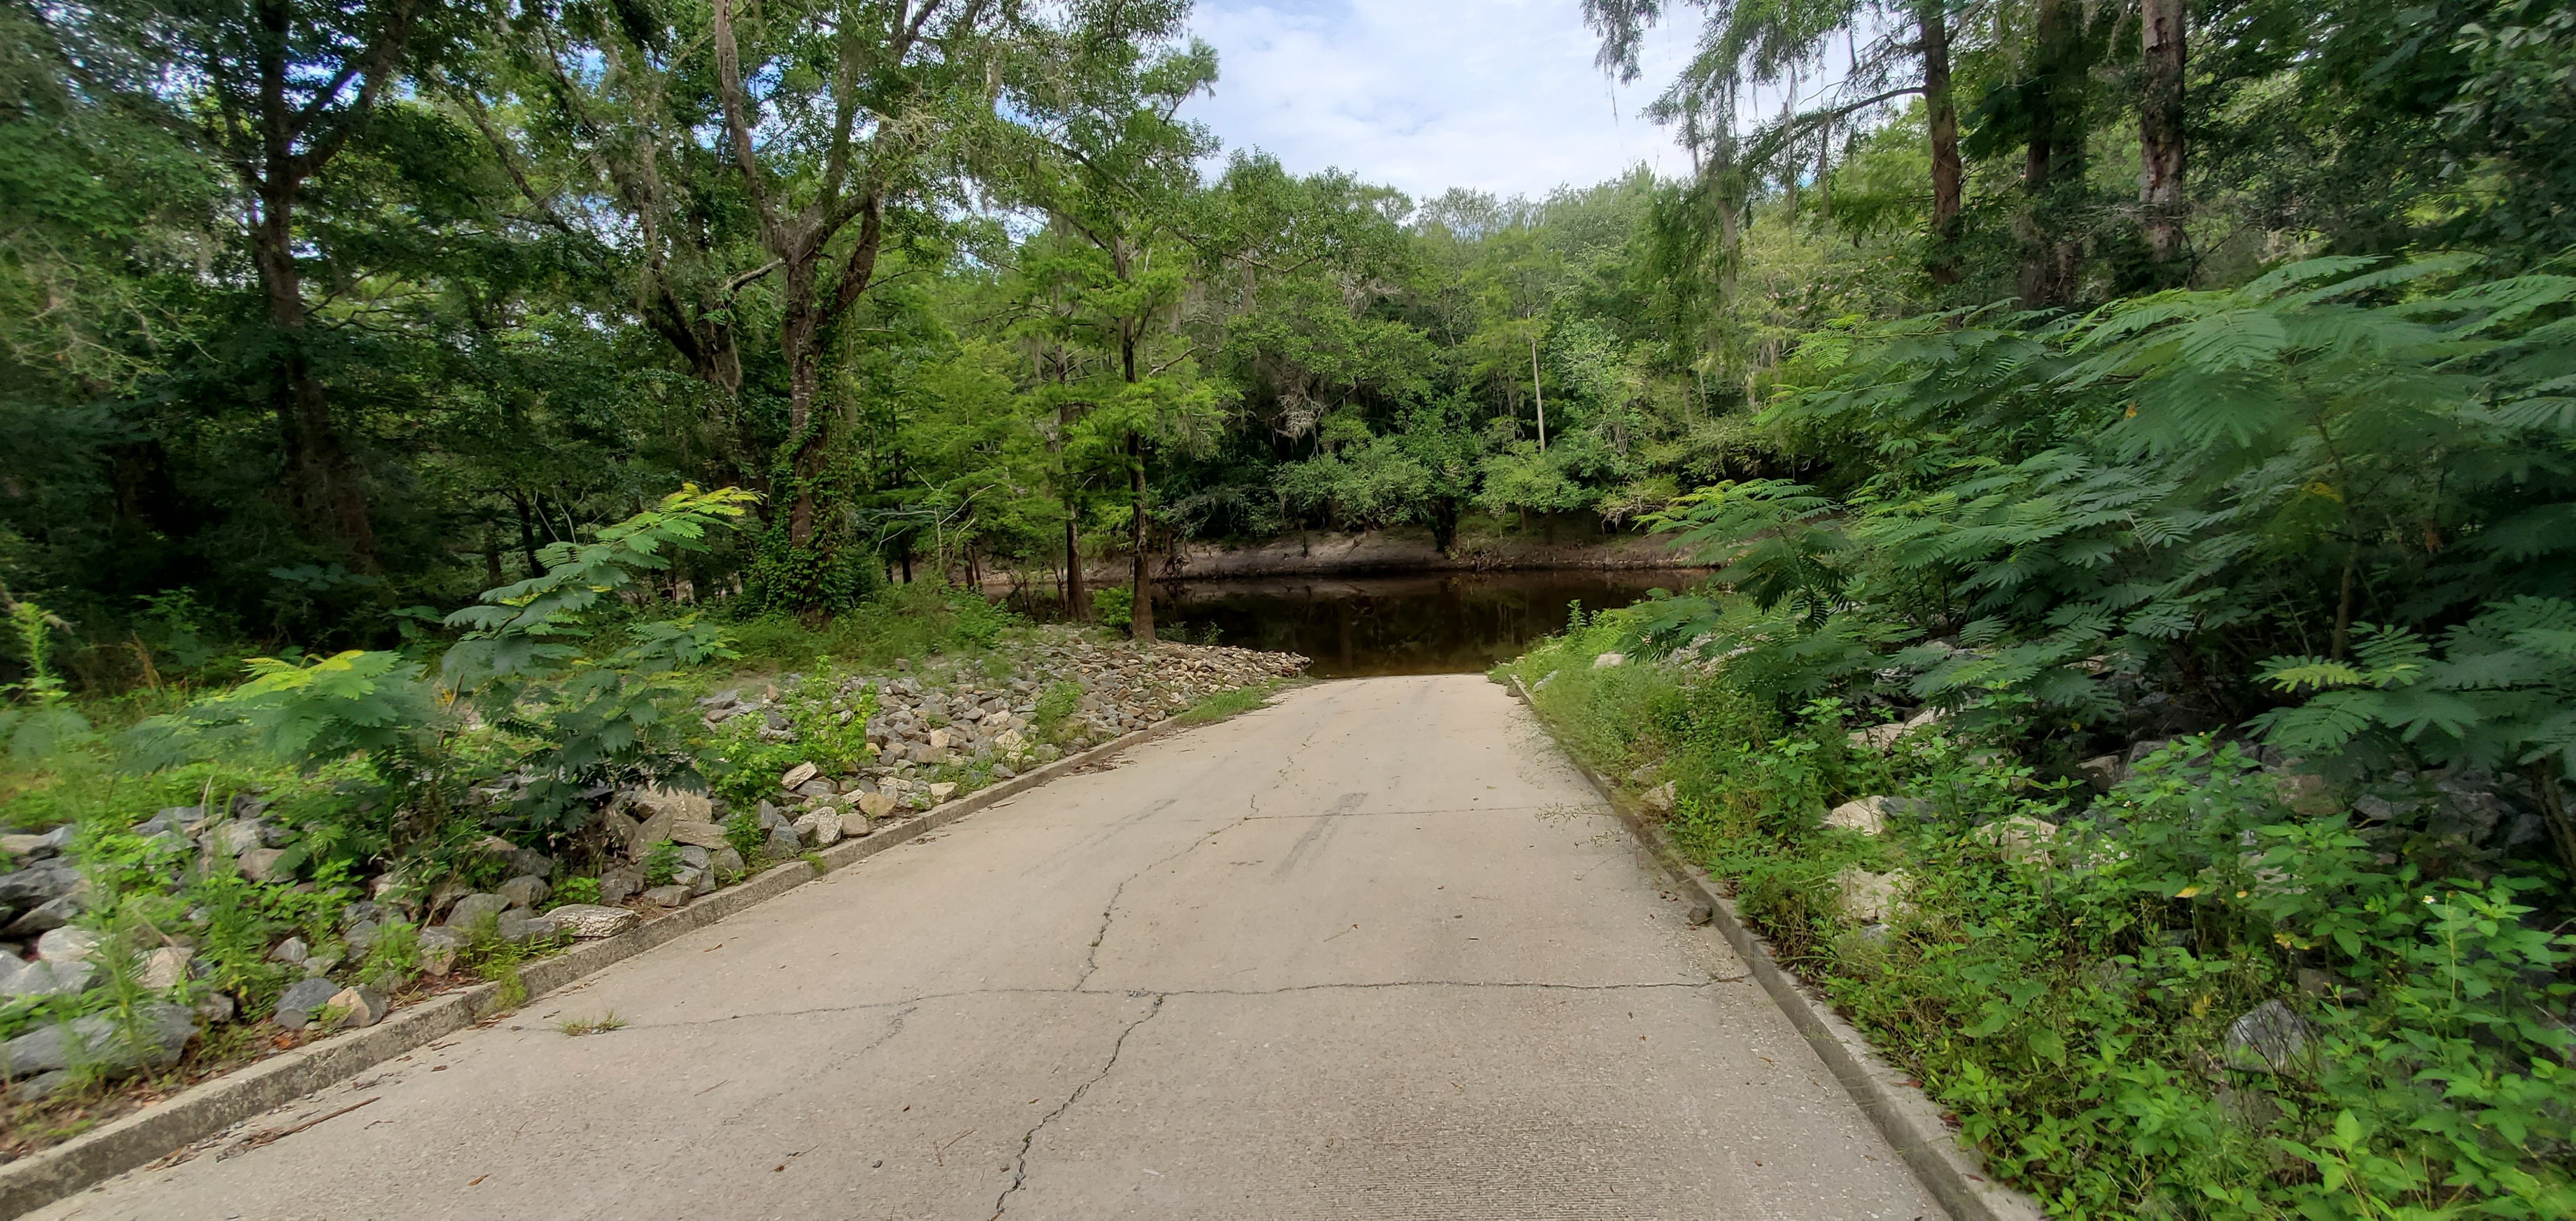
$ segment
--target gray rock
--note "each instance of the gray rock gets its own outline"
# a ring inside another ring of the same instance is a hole
[[[623,903],[643,889],[642,872],[627,865],[604,871],[599,880],[601,903],[612,907]]]
[[[992,766],[992,773],[997,779],[1004,780],[1016,779],[1017,773],[1005,764],[997,763]]]
[[[362,923],[380,923],[385,917],[385,909],[378,903],[367,900],[360,900],[344,905],[339,922],[344,929],[353,927]]]
[[[460,897],[449,911],[445,923],[448,927],[462,929],[470,927],[485,919],[496,917],[512,905],[498,893],[476,892]]]
[[[650,888],[642,893],[642,897],[660,907],[675,908],[686,904],[691,896],[688,888],[675,885]]]
[[[711,866],[713,858],[709,847],[692,844],[680,846],[679,855],[682,864],[691,868],[704,869]]]
[[[185,948],[165,946],[152,951],[141,959],[137,973],[137,982],[147,991],[161,992],[179,987],[190,979],[193,969],[193,962],[189,951]]]
[[[282,858],[287,854],[281,849],[261,847],[242,852],[236,859],[236,864],[242,876],[254,882],[269,883],[281,881],[292,876],[292,871],[284,868]]]
[[[197,1000],[192,1009],[198,1018],[209,1024],[219,1024],[231,1022],[236,1014],[236,1003],[231,996],[221,993],[208,993]]]
[[[747,872],[747,863],[737,850],[729,845],[712,853],[709,867],[721,883],[739,877]]]
[[[207,833],[207,846],[224,856],[237,857],[243,853],[264,846],[261,823],[256,820],[236,820],[221,824]]]
[[[184,834],[203,817],[201,806],[165,807],[149,819],[136,824],[131,830],[133,834],[149,838],[171,833]]]
[[[38,940],[36,951],[39,958],[56,962],[75,962],[91,958],[102,940],[101,935],[90,929],[67,926],[45,932]]]
[[[497,837],[486,840],[487,851],[502,861],[513,876],[535,875],[541,878],[551,876],[555,865],[554,859],[541,852],[517,846]]]
[[[32,908],[0,930],[0,935],[15,939],[29,938],[64,926],[80,916],[86,909],[87,886],[80,882],[69,892]]]
[[[362,955],[370,951],[382,937],[383,927],[381,923],[371,920],[351,926],[344,933],[345,944],[352,953]]]
[[[57,1093],[72,1081],[73,1075],[67,1070],[57,1069],[44,1072],[15,1083],[9,1087],[7,1097],[13,1104],[26,1105],[41,1101]]]
[[[330,998],[323,1008],[338,1015],[331,1029],[350,1029],[370,1027],[381,1021],[389,1010],[388,1000],[382,993],[372,988],[360,986],[342,989]]]
[[[695,893],[700,882],[708,876],[709,871],[704,868],[683,863],[673,871],[671,884],[690,890]]]
[[[797,820],[794,829],[800,841],[815,847],[826,847],[838,841],[841,836],[840,814],[836,811],[822,810],[806,814]]]
[[[2086,759],[2077,765],[2077,772],[2095,792],[2108,792],[2125,776],[2126,764],[2121,755],[2111,754]]]
[[[87,1064],[120,1073],[147,1066],[158,1067],[176,1063],[197,1026],[190,1010],[163,1001],[137,1006],[130,1024],[121,1027],[113,1015],[101,1014],[37,1029],[0,1045],[0,1062],[11,1076],[33,1075]]]
[[[775,860],[793,859],[804,851],[801,839],[792,827],[783,827],[771,830],[765,846],[766,855]]]
[[[289,987],[280,998],[272,1014],[272,1019],[278,1026],[296,1030],[306,1029],[312,1022],[314,1016],[342,990],[342,986],[325,978],[306,978]]]
[[[496,893],[506,900],[509,907],[535,908],[550,894],[551,889],[545,877],[534,874],[525,874],[509,879],[496,888]]]
[[[496,921],[496,930],[503,940],[515,945],[522,945],[548,940],[567,930],[567,924],[551,915],[529,915],[522,912],[504,912]]]
[[[641,917],[636,913],[620,908],[596,905],[570,904],[555,908],[547,913],[547,918],[557,921],[563,929],[580,939],[604,938],[628,931],[641,923]]]
[[[843,836],[849,838],[863,837],[871,833],[872,827],[866,812],[853,810],[843,814],[840,819]]]
[[[82,881],[78,872],[66,865],[51,863],[0,875],[0,908],[14,912],[27,910],[68,894]]]
[[[819,769],[814,763],[804,762],[796,765],[783,773],[780,779],[780,788],[793,791],[813,779],[819,774]]]
[[[758,803],[756,810],[756,822],[764,833],[778,827],[791,825],[792,820],[788,818],[773,804],[765,800]]]
[[[676,843],[712,849],[723,846],[727,843],[722,827],[716,823],[703,821],[680,821],[673,824],[667,837]]]
[[[302,937],[289,937],[273,948],[269,955],[272,960],[292,964],[301,964],[311,956],[310,947]]]
[[[300,965],[300,969],[308,976],[325,976],[338,967],[343,960],[341,954],[323,953],[310,956]]]
[[[1881,805],[1883,797],[1865,797],[1836,807],[1828,813],[1824,821],[1824,827],[1854,831],[1864,835],[1876,836],[1884,833],[1886,824]]]
[[[2224,1038],[2224,1058],[2229,1066],[2250,1071],[2285,1072],[2303,1059],[2308,1043],[2308,1024],[2279,1000],[2268,1000],[2232,1022]]]
[[[422,969],[431,975],[444,976],[453,969],[459,956],[466,947],[465,937],[453,929],[445,927],[428,927],[420,930],[417,936],[417,946]]]
[[[10,998],[78,995],[89,990],[98,980],[99,969],[96,963],[88,961],[64,962],[40,961],[26,964],[0,985],[0,995]]]

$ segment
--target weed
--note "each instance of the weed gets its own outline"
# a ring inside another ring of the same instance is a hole
[[[578,905],[593,905],[599,903],[601,896],[601,884],[597,877],[577,876],[564,879],[553,891],[553,906]]]
[[[829,869],[828,862],[819,852],[809,851],[800,857],[817,875],[827,873]]]
[[[1219,721],[1262,706],[1269,696],[1285,684],[1280,680],[1272,679],[1250,685],[1216,693],[1203,699],[1174,718],[1180,725],[1193,726]]]
[[[682,861],[678,844],[666,839],[658,842],[647,852],[643,864],[644,881],[648,887],[657,887],[671,884]]]
[[[1079,710],[1084,691],[1080,683],[1067,680],[1049,685],[1036,702],[1031,716],[1032,728],[1040,741],[1060,742],[1070,718]]]
[[[627,1027],[628,1021],[610,1010],[597,1017],[582,1019],[568,1018],[558,1023],[557,1028],[561,1034],[571,1037],[578,1037],[606,1033]]]

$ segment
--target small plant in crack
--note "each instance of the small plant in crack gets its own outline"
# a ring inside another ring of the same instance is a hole
[[[624,1028],[629,1022],[611,1010],[593,1018],[576,1019],[568,1018],[558,1024],[557,1030],[566,1036],[573,1037],[601,1034]]]

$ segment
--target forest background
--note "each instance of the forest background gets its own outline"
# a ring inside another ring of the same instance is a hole
[[[663,783],[752,798],[795,753],[867,747],[865,711],[731,741],[679,711],[720,665],[803,634],[774,670],[993,644],[1007,616],[944,585],[995,577],[1156,638],[1150,579],[1181,543],[1411,525],[1446,549],[1473,532],[1676,529],[1723,568],[1709,585],[1573,624],[1510,669],[1575,754],[1653,799],[1781,954],[1923,1081],[1999,1175],[2080,1216],[2564,1216],[2576,1211],[2576,817],[2576,274],[2576,8],[2546,0],[1583,0],[1606,72],[1631,76],[1650,24],[1694,19],[1699,49],[1654,105],[1692,165],[1518,200],[1458,191],[1419,201],[1337,171],[1300,175],[1178,117],[1218,73],[1181,0],[530,0],[4,0],[0,20],[0,570],[12,627],[0,792],[23,829],[60,824],[93,876],[167,888],[82,917],[140,946],[134,911],[212,911],[233,870],[148,867],[145,815],[255,783],[285,800],[304,882],[263,881],[228,984],[257,1013],[283,982],[266,949],[369,876],[430,893],[493,830],[563,857],[567,886],[608,865],[601,797]],[[140,1011],[131,990],[0,1008],[0,1026]],[[1076,556],[1128,565],[1128,586],[1087,591]]]
[[[684,481],[759,492],[760,524],[683,563],[665,589],[759,613],[846,607],[890,575],[1012,573],[1061,595],[1065,553],[1161,555],[1179,541],[1418,522],[1447,546],[1463,519],[1568,516],[1618,530],[1726,478],[1864,478],[1866,467],[1797,445],[1760,416],[1800,358],[1847,351],[1857,327],[2001,302],[2075,309],[2168,287],[2231,287],[2298,256],[2471,249],[2487,272],[2533,270],[2570,242],[2565,13],[2537,3],[2358,4],[1742,3],[1711,9],[1702,53],[1659,105],[1699,167],[1676,180],[1639,173],[1529,201],[1458,191],[1420,202],[1335,172],[1298,176],[1174,116],[1218,71],[1179,3],[473,4],[268,2],[8,6],[0,155],[0,582],[72,625],[60,659],[90,689],[232,674],[242,652],[377,645],[538,566],[537,550],[631,515]],[[1614,71],[1656,5],[1591,3]],[[1777,116],[1736,113],[1756,85],[1798,100]]]

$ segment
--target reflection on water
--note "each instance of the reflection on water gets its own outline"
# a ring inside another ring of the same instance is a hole
[[[1198,581],[1160,589],[1157,617],[1167,626],[1179,624],[1191,640],[1203,640],[1212,627],[1217,644],[1306,654],[1317,677],[1479,672],[1519,654],[1533,638],[1563,629],[1575,601],[1590,611],[1626,606],[1644,598],[1650,589],[1684,590],[1706,579],[1706,570],[1550,570],[1386,576],[1258,578]]]

